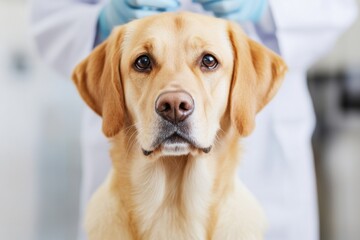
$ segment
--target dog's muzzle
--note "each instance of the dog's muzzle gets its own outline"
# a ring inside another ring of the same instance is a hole
[[[185,120],[194,112],[195,106],[194,101],[190,94],[184,91],[171,91],[160,94],[155,103],[155,110],[162,120],[160,121],[158,134],[151,148],[154,150],[149,150],[141,149],[146,157],[162,146],[166,148],[172,148],[170,149],[175,152],[180,152],[189,146],[199,149],[205,153],[209,153],[212,147],[200,147],[190,135],[191,131],[189,122]]]

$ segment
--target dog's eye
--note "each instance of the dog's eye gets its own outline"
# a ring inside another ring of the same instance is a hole
[[[218,62],[216,58],[212,55],[211,54],[207,54],[203,56],[202,61],[202,67],[204,67],[208,69],[208,70],[212,70],[216,68],[218,66]]]
[[[141,71],[146,71],[151,70],[151,60],[149,56],[145,55],[141,55],[141,56],[137,58],[134,64],[134,65],[136,69],[136,70]]]

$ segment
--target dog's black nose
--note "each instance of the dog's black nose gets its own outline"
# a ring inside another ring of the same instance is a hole
[[[174,124],[184,121],[189,115],[191,115],[194,109],[194,101],[190,94],[183,91],[177,91],[173,92],[167,92],[160,94],[155,103],[155,108],[157,113],[163,118]]]

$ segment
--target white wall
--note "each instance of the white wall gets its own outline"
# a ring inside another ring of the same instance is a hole
[[[27,8],[24,1],[0,0],[0,149],[0,239],[21,240],[75,239],[77,228],[78,199],[80,176],[80,157],[79,132],[81,109],[82,104],[70,80],[63,79],[47,68],[38,58],[32,44],[31,37],[28,31]]]
[[[347,67],[352,66],[356,67],[360,66],[360,18],[358,17],[356,21],[339,39],[332,50],[321,59],[313,68],[319,69],[323,69],[327,70],[332,71],[341,67]],[[360,14],[360,10],[359,8],[360,4],[360,0],[356,0],[358,4],[358,15]]]
[[[355,240],[360,239],[360,189],[358,185],[360,181],[360,111],[340,112],[338,95],[341,90],[338,83],[334,81],[329,81],[329,83],[322,85],[323,89],[314,92],[313,97],[318,100],[323,96],[323,110],[326,115],[321,117],[326,120],[330,125],[325,139],[322,139],[321,148],[321,159],[317,159],[317,170],[319,183],[322,240]],[[335,73],[339,70],[349,70],[358,74],[356,81],[360,81],[360,15],[349,30],[344,33],[337,42],[332,50],[325,56],[312,68],[311,72],[317,71]],[[354,82],[353,86],[359,88],[360,84]],[[360,5],[360,0],[357,0],[359,7]]]

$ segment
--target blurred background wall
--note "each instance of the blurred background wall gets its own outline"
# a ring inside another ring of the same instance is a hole
[[[15,240],[67,240],[75,239],[77,234],[79,185],[81,176],[79,134],[82,104],[70,80],[64,79],[46,67],[37,57],[29,31],[27,0],[0,0],[0,187],[0,239]],[[339,39],[334,49],[309,71],[309,87],[313,97],[318,122],[314,137],[314,150],[317,169],[322,240],[356,240],[360,239],[360,162],[360,19],[356,24]]]
[[[82,104],[70,80],[61,78],[45,66],[38,58],[29,32],[28,9],[26,1],[16,0],[0,0],[0,150],[0,240],[74,240],[77,233],[78,213],[78,198],[80,178],[80,159],[79,132],[81,109]]]
[[[353,240],[360,239],[360,189],[359,185],[360,181],[360,44],[360,20],[358,15],[357,21],[338,41],[334,48],[311,69],[308,74],[308,85],[312,96],[317,119],[317,126],[313,138],[313,143],[318,185],[321,236],[321,240]]]

